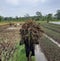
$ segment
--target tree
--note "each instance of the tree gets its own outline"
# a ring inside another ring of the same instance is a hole
[[[30,15],[28,13],[23,16],[25,17],[30,17]]]
[[[52,14],[48,14],[47,17],[47,22],[48,24],[51,19],[52,21]]]
[[[42,16],[41,12],[37,11],[36,14],[36,15],[41,17]]]
[[[24,15],[25,20],[27,20],[31,19],[30,15],[28,13]]]
[[[15,19],[18,20],[19,18],[20,17],[16,16]]]
[[[36,13],[37,17],[37,21],[38,20],[42,19],[42,15],[41,12],[37,11]]]
[[[58,20],[59,18],[60,20],[60,10],[57,10],[57,14],[56,12],[55,16]]]
[[[0,18],[0,23],[2,21],[3,17],[1,15]]]

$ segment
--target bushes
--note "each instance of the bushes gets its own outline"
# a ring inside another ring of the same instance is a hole
[[[48,60],[49,61],[60,61],[60,48],[51,41],[48,39],[44,37],[40,40],[40,45]]]

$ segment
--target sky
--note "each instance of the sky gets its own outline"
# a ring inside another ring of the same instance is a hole
[[[58,9],[59,11],[60,7],[60,0],[0,0],[0,15],[2,16],[9,17],[13,17],[17,16],[21,17],[28,13],[31,17],[32,16],[36,15],[36,12],[39,11],[43,14],[41,15],[48,15],[46,14],[51,13],[55,14]]]

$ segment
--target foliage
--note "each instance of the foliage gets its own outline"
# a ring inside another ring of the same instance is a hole
[[[2,18],[4,17],[0,16],[0,22],[4,19]]]
[[[52,21],[52,14],[48,14],[47,17],[47,22],[48,24],[51,19]]]
[[[58,20],[59,18],[60,20],[60,10],[57,10],[57,14],[56,12],[55,16]]]
[[[36,13],[37,17],[36,20],[41,20],[42,18],[42,13],[38,11]]]
[[[18,22],[21,21],[31,20],[42,21],[48,21],[46,22],[53,21],[57,21],[57,19],[60,20],[60,10],[57,10],[57,14],[56,12],[55,16],[51,16],[54,14],[50,13],[47,15],[41,15],[43,14],[39,11],[38,10],[35,14],[37,15],[31,16],[27,13],[28,14],[26,14],[22,17],[17,17],[19,16],[13,17],[6,17],[0,16],[0,22],[5,22],[18,21]]]

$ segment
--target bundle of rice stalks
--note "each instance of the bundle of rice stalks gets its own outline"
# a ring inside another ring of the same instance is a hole
[[[27,37],[28,39],[28,40],[32,41],[34,44],[38,43],[40,38],[41,38],[43,32],[44,34],[44,32],[41,28],[39,24],[32,20],[29,20],[23,24],[21,29],[20,30],[21,38],[24,42],[25,41]]]

